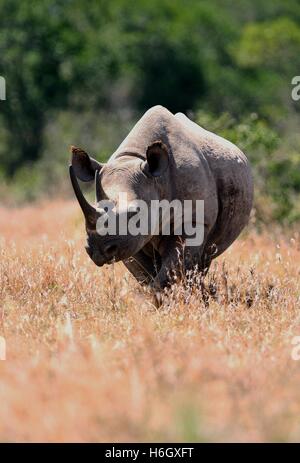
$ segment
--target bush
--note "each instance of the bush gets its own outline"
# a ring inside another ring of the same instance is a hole
[[[265,120],[259,119],[256,114],[251,114],[238,120],[226,113],[218,117],[200,110],[196,115],[196,122],[208,130],[212,131],[236,144],[248,157],[252,165],[255,183],[255,201],[256,217],[260,222],[268,223],[274,220],[291,223],[300,219],[300,143],[297,151],[290,152],[287,148],[288,144],[286,139],[281,137],[279,132],[272,128]]]

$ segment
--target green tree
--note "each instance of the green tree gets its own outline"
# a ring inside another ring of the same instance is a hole
[[[2,160],[8,173],[12,173],[24,163],[36,161],[40,156],[43,145],[43,131],[48,117],[55,117],[55,110],[72,106],[82,106],[86,95],[90,94],[90,104],[100,103],[105,92],[105,85],[115,73],[115,62],[111,36],[107,36],[108,28],[103,27],[101,33],[101,25],[105,24],[109,15],[104,2],[90,1],[86,12],[82,1],[36,0],[25,2],[0,0],[0,75],[5,76],[7,84],[7,100],[1,106],[1,116],[8,135],[8,149]],[[95,37],[99,26],[100,32]],[[113,33],[113,26],[108,30]]]

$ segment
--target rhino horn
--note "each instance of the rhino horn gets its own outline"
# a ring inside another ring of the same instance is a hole
[[[88,202],[85,198],[79,186],[76,175],[75,174],[72,165],[69,166],[69,171],[70,177],[74,192],[81,208],[87,223],[92,226],[95,227],[96,222],[99,215],[96,209],[91,205]]]
[[[100,171],[98,170],[96,170],[95,175],[95,182],[96,198],[96,202],[98,202],[105,198],[105,194],[102,188],[100,176]]]

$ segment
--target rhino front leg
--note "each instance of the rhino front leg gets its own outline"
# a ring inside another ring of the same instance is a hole
[[[178,278],[180,279],[184,270],[184,243],[178,236],[174,237],[172,236],[162,240],[159,247],[159,253],[161,257],[161,266],[159,271],[152,284],[153,290],[159,291],[170,285]]]
[[[187,271],[196,269],[200,272],[206,273],[206,269],[210,265],[204,257],[204,249],[205,245],[203,244],[199,247],[185,247],[185,239],[178,239],[178,237],[174,237],[171,239],[170,238],[164,242],[160,248],[161,254],[161,267],[159,272],[155,278],[152,285],[155,290],[161,290],[170,285],[176,280],[183,278]]]
[[[144,284],[151,284],[155,279],[158,273],[157,266],[154,259],[153,259],[147,255],[141,250],[133,256],[123,261],[123,262],[126,267],[139,283]]]

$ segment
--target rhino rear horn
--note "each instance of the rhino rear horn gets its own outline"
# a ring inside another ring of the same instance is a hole
[[[96,201],[97,203],[105,198],[105,194],[102,188],[99,170],[96,170],[95,177],[95,185]]]

